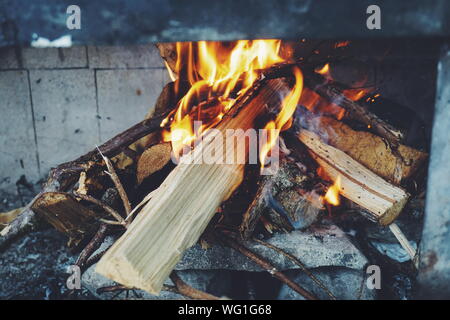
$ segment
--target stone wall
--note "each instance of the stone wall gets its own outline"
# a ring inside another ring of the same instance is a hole
[[[49,169],[63,162],[76,158],[142,119],[153,106],[164,85],[169,79],[163,63],[156,48],[152,45],[116,47],[81,46],[69,48],[45,48],[47,49],[0,47],[0,190],[9,190],[14,187],[20,177],[24,175],[29,182],[35,183],[47,175]]]

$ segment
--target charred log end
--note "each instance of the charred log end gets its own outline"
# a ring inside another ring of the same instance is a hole
[[[31,208],[35,213],[43,217],[53,226],[58,230],[70,237],[69,244],[71,246],[77,246],[87,235],[92,233],[95,228],[95,224],[91,223],[96,219],[97,214],[84,206],[77,201],[71,196],[67,194],[58,192],[49,192],[41,194],[31,207]]]

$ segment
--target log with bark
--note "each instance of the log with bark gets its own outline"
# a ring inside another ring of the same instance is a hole
[[[402,189],[391,184],[368,169],[342,151],[323,142],[318,135],[308,130],[302,129],[298,136],[300,141],[306,145],[312,156],[329,177],[334,181],[340,179],[339,191],[341,195],[368,210],[368,218],[383,225],[390,225],[400,213],[408,200],[409,194]]]
[[[365,105],[347,98],[339,88],[335,84],[331,83],[325,78],[311,70],[304,69],[305,86],[306,86],[331,102],[345,109],[347,117],[360,122],[371,128],[371,130],[386,140],[393,149],[396,149],[403,138],[403,133],[373,113],[369,111]]]
[[[59,231],[68,235],[70,237],[68,246],[77,245],[83,239],[86,234],[92,233],[95,228],[96,219],[102,217],[81,204],[72,196],[68,194],[59,192],[48,192],[42,194],[36,199],[31,207],[32,211],[42,216]]]
[[[124,234],[103,257],[97,265],[96,272],[127,286],[139,288],[158,295],[164,282],[186,249],[196,242],[222,202],[228,198],[243,180],[244,164],[186,164],[180,163],[169,175]],[[283,79],[267,80],[255,83],[252,91],[245,95],[232,109],[232,114],[227,114],[217,128],[222,132],[227,129],[244,129],[240,132],[236,131],[238,137],[243,138],[245,129],[254,128],[257,117],[271,109],[279,109],[280,102],[279,91],[289,87]],[[228,149],[220,138],[207,141],[193,149],[194,163],[204,154],[210,154],[223,149],[226,158],[235,157],[236,145]]]
[[[320,197],[324,190],[322,179],[316,175],[316,168],[311,166],[307,161],[303,161],[292,154],[280,159],[279,169],[272,175],[262,176],[258,182],[258,187],[255,195],[252,201],[243,215],[239,229],[241,234],[244,239],[250,239],[253,235],[256,225],[260,221],[260,217],[267,219],[275,228],[285,232],[291,231],[294,229],[305,229],[317,219],[320,210],[324,209]],[[303,153],[302,157],[308,156],[308,154]]]
[[[156,47],[159,51],[160,55],[162,58],[167,64],[171,71],[176,74],[176,65],[178,56],[177,55],[176,47],[176,43],[171,42],[173,43],[160,43],[156,44]]]
[[[344,152],[363,165],[381,177],[397,185],[405,179],[413,178],[416,172],[421,168],[428,156],[425,152],[420,151],[399,143],[397,150],[404,162],[400,160],[396,153],[384,142],[382,138],[368,131],[360,131],[354,130],[343,122],[323,115],[318,116],[313,114],[302,107],[297,118],[300,126],[314,132],[321,137],[324,142]]]

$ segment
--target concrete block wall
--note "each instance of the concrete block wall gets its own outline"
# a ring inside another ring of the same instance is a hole
[[[105,141],[139,121],[152,109],[160,92],[169,79],[167,72],[156,48],[152,44],[143,46],[115,47],[80,46],[69,48],[0,48],[0,190],[14,190],[16,182],[23,174],[30,183],[35,183],[46,176],[50,168],[79,156]]]

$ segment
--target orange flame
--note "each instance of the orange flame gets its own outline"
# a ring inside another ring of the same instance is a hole
[[[320,74],[323,75],[328,75],[330,70],[329,63],[326,64],[321,68],[317,70],[315,70],[315,72]]]
[[[284,60],[279,55],[281,40],[243,40],[232,43],[210,42],[201,41],[196,43],[188,42],[176,44],[177,56],[177,62],[174,70],[177,75],[188,80],[191,86],[188,92],[179,102],[176,111],[163,120],[160,126],[165,127],[170,121],[170,130],[163,130],[163,140],[172,142],[174,155],[178,157],[185,144],[189,145],[224,117],[223,116],[233,105],[237,98],[245,93],[258,78],[257,70],[269,67]],[[200,127],[199,132],[194,132],[193,125],[193,120],[205,120],[201,117],[203,111],[198,103],[214,97],[218,98],[220,108],[213,108],[213,117],[209,112],[208,117],[209,121]],[[174,79],[173,73],[169,71],[172,79]]]
[[[269,121],[264,129],[268,130],[268,140],[266,144],[262,146],[260,153],[260,159],[261,167],[264,167],[266,157],[275,144],[279,134],[279,131],[283,129],[285,130],[289,128],[290,126],[289,120],[291,119],[296,109],[298,103],[300,99],[303,88],[303,77],[302,73],[297,66],[293,71],[295,78],[295,83],[294,87],[287,96],[283,99],[282,106],[281,110],[274,121]],[[289,123],[289,127],[285,125]]]
[[[327,191],[324,197],[324,200],[334,206],[339,206],[340,204],[340,198],[339,194],[341,189],[341,178],[342,177],[338,176],[334,183]]]
[[[304,88],[302,92],[301,98],[299,104],[300,104],[310,111],[317,114],[322,114],[332,116],[338,120],[342,120],[344,118],[346,111],[345,109],[335,104],[330,102],[318,94],[314,91],[307,88]]]
[[[374,88],[370,87],[366,88],[360,89],[349,89],[343,90],[343,94],[349,99],[353,101],[357,101],[359,100],[374,90]]]
[[[174,80],[175,82],[177,78],[173,71],[171,70],[166,60],[163,60],[167,70],[168,70],[169,76],[173,83]]]

